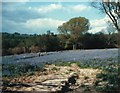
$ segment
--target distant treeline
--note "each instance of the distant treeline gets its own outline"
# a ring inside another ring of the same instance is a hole
[[[25,53],[29,53],[33,52],[34,53],[41,52],[46,51],[44,52],[52,51],[69,50],[73,49],[73,45],[72,41],[68,41],[67,38],[70,35],[56,34],[50,32],[50,31],[47,33],[42,35],[38,35],[36,34],[32,35],[16,33],[12,34],[4,32],[2,32],[2,56],[7,55],[20,54]],[[109,48],[113,48],[118,47],[117,41],[118,43],[118,38],[117,33],[110,34],[98,33],[94,34],[88,33],[86,33],[82,35],[78,41],[77,46],[76,44],[76,49],[96,49]]]

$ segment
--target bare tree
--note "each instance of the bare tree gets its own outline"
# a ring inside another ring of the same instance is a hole
[[[120,31],[120,0],[102,0],[99,2],[92,2],[91,5],[96,8],[97,8],[102,11],[102,12],[107,14],[112,22],[116,28],[119,33]]]

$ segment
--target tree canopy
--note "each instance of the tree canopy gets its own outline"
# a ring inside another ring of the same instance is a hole
[[[77,18],[73,18],[68,21],[67,22],[62,24],[62,25],[58,27],[58,32],[59,30],[60,34],[65,35],[64,37],[67,36],[68,37],[66,43],[70,42],[74,45],[75,44],[77,44],[78,40],[79,40],[81,35],[87,31],[89,30],[89,26],[90,26],[89,20],[84,17],[75,17]],[[61,37],[63,38],[63,36]]]

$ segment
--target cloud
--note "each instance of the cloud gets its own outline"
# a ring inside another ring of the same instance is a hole
[[[40,13],[47,13],[52,11],[57,10],[62,8],[62,5],[58,4],[50,4],[50,5],[38,7],[32,8],[33,7],[29,7],[30,11],[32,9],[39,12]]]
[[[64,6],[61,4],[49,4],[49,5],[37,7],[31,7],[31,6],[27,9],[31,10],[36,11],[42,14],[48,13],[52,12],[56,10],[61,10],[66,12],[70,12],[73,11],[71,12],[76,12],[80,13],[78,12],[83,12],[83,11],[91,9],[91,7],[86,5],[80,4],[76,5]]]
[[[24,3],[17,3],[9,2],[7,3],[3,3],[2,12],[2,17],[5,19],[17,22],[24,22],[30,19],[32,19],[41,18],[45,16],[35,11],[27,9],[29,8],[24,5],[22,4]]]
[[[80,5],[76,5],[64,6],[60,4],[51,4],[39,6],[31,6],[31,4],[29,5],[28,3],[28,6],[26,2],[26,4],[22,3],[9,2],[5,3],[5,2],[3,3],[2,16],[6,18],[4,19],[7,19],[18,22],[26,21],[30,19],[35,19],[49,17],[49,15],[52,15],[54,13],[54,15],[56,15],[61,12],[65,13],[70,12],[70,14],[72,10],[72,13],[77,12],[78,12],[78,13],[87,9],[89,9],[90,6],[82,5],[78,4]],[[53,12],[54,10],[55,12]]]
[[[54,32],[57,33],[57,27],[63,23],[64,21],[65,23],[65,21],[53,19],[51,18],[47,18],[41,14],[44,13],[42,12],[46,13],[62,8],[62,5],[55,4],[51,4],[39,7],[39,6],[30,7],[29,5],[27,6],[22,3],[12,3],[6,2],[8,3],[3,3],[3,7],[2,16],[3,21],[2,26],[3,24],[2,31],[4,32],[8,32],[12,33],[16,32],[23,33],[32,33],[32,34],[36,33],[40,34],[44,33],[48,30],[56,31]]]
[[[51,30],[57,33],[57,27],[63,23],[65,22],[65,18],[69,18],[68,19],[75,15],[75,16],[79,15],[77,13],[83,12],[91,8],[90,6],[85,5],[81,4],[73,5],[50,4],[37,4],[33,5],[33,3],[25,3],[27,4],[19,3],[11,3],[7,2],[6,4],[4,1],[3,6],[2,12],[3,22],[3,31],[10,32],[8,31],[12,32],[29,33],[44,33],[48,30]],[[108,18],[104,18],[102,19],[98,19],[90,21],[92,28],[92,29],[88,31],[92,32],[96,32],[100,31],[106,27],[106,22],[104,21]],[[62,20],[54,19],[55,16],[55,18],[64,19]],[[70,12],[71,15],[68,14],[67,12]],[[67,16],[66,16],[67,14],[69,15]]]
[[[91,7],[89,6],[84,5],[80,4],[81,5],[76,5],[71,8],[73,11],[77,12],[81,12],[85,10],[91,9]]]
[[[34,33],[38,34],[42,34],[46,33],[46,31],[50,30],[55,33],[59,33],[57,31],[57,27],[66,21],[52,19],[50,18],[45,18],[41,19],[43,18],[39,18],[37,19],[32,19],[28,20],[25,22],[16,22],[11,20],[3,19],[2,31],[4,32],[15,33],[13,32],[18,32],[24,34],[22,33],[27,34],[25,33],[30,34],[36,34]]]
[[[31,0],[4,0],[1,2],[29,2]]]
[[[90,22],[91,25],[94,26],[98,27],[99,26],[103,26],[107,25],[107,21],[111,21],[107,15],[104,17],[104,18],[92,20]]]
[[[30,19],[33,19],[45,17],[41,14],[39,14],[34,11],[29,11],[25,9],[24,10],[20,10],[10,11],[4,10],[2,13],[3,17],[10,20],[18,22],[26,21]]]
[[[27,2],[25,1],[29,2],[27,1],[32,2],[73,2],[73,0],[4,0],[1,2]],[[74,2],[91,2],[91,0],[74,0]]]
[[[104,27],[94,27],[90,30],[89,31],[90,33],[94,33],[103,32],[106,30],[106,27],[102,26]]]
[[[107,15],[104,17],[104,18],[92,20],[91,19],[90,23],[91,27],[93,28],[88,31],[92,33],[103,32],[103,31],[106,32],[107,31],[107,27],[108,27],[107,21],[111,22],[111,21]]]
[[[39,31],[46,32],[47,30],[56,31],[55,33],[57,33],[57,28],[59,25],[63,25],[61,24],[65,22],[66,21],[52,19],[50,18],[46,18],[40,19],[42,18],[38,19],[34,19],[28,20],[25,24],[26,28],[27,28],[33,31],[37,31],[38,32]]]
[[[3,17],[2,26],[2,31],[4,32],[15,33],[13,32],[26,33],[27,31],[27,29],[25,27],[23,22],[17,22],[10,20],[4,19]]]

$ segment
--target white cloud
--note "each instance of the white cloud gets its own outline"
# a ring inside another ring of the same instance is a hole
[[[79,12],[90,9],[92,7],[84,5],[80,4],[82,5],[76,5],[72,7],[72,10],[76,12]]]
[[[29,0],[29,2],[73,2],[73,0]],[[23,2],[27,0],[4,0],[1,2],[14,2],[23,1]],[[91,2],[91,0],[74,0],[74,2]]]
[[[100,32],[108,30],[107,29],[107,21],[111,22],[111,21],[107,15],[105,17],[101,19],[92,20],[91,19],[90,24],[92,28],[93,29],[89,30],[89,32],[94,33],[96,33],[102,31]]]
[[[101,19],[98,19],[90,21],[91,26],[100,27],[105,25],[106,23],[107,22],[103,19],[105,18]]]
[[[40,19],[34,19],[28,20],[25,24],[26,28],[30,29],[31,31],[35,30],[33,31],[43,31],[52,30],[57,32],[57,28],[58,26],[63,24],[65,21],[52,19],[50,18],[42,18],[44,19],[38,18]]]
[[[38,8],[35,8],[33,9],[41,13],[45,13],[49,12],[59,9],[63,8],[62,7],[62,5],[58,4],[49,4],[51,5],[43,6],[42,6]],[[31,9],[31,7],[28,8]]]
[[[38,11],[36,12],[42,13],[46,13],[51,12],[57,10],[62,10],[66,12],[72,12],[70,11],[75,12],[79,12],[77,13],[82,12],[85,10],[92,9],[90,8],[92,7],[81,4],[68,6],[64,6],[61,4],[51,4],[46,6],[34,7],[35,8],[31,7],[28,7],[29,10]]]
[[[91,26],[95,26],[98,27],[107,25],[107,21],[111,21],[108,16],[103,17],[105,18],[99,19],[98,19],[90,21]]]
[[[38,19],[31,19],[25,22],[17,22],[5,19],[3,20],[3,24],[2,28],[3,32],[8,32],[9,31],[11,33],[18,32],[23,34],[27,33],[32,34],[37,33],[38,34],[42,34],[46,33],[46,31],[50,30],[51,32],[58,33],[57,28],[59,25],[63,25],[61,24],[65,22],[66,21],[52,19],[50,18],[42,18],[44,19],[40,18]]]
[[[106,27],[102,26],[104,27],[95,27],[90,30],[89,31],[89,32],[94,33],[105,31]]]

